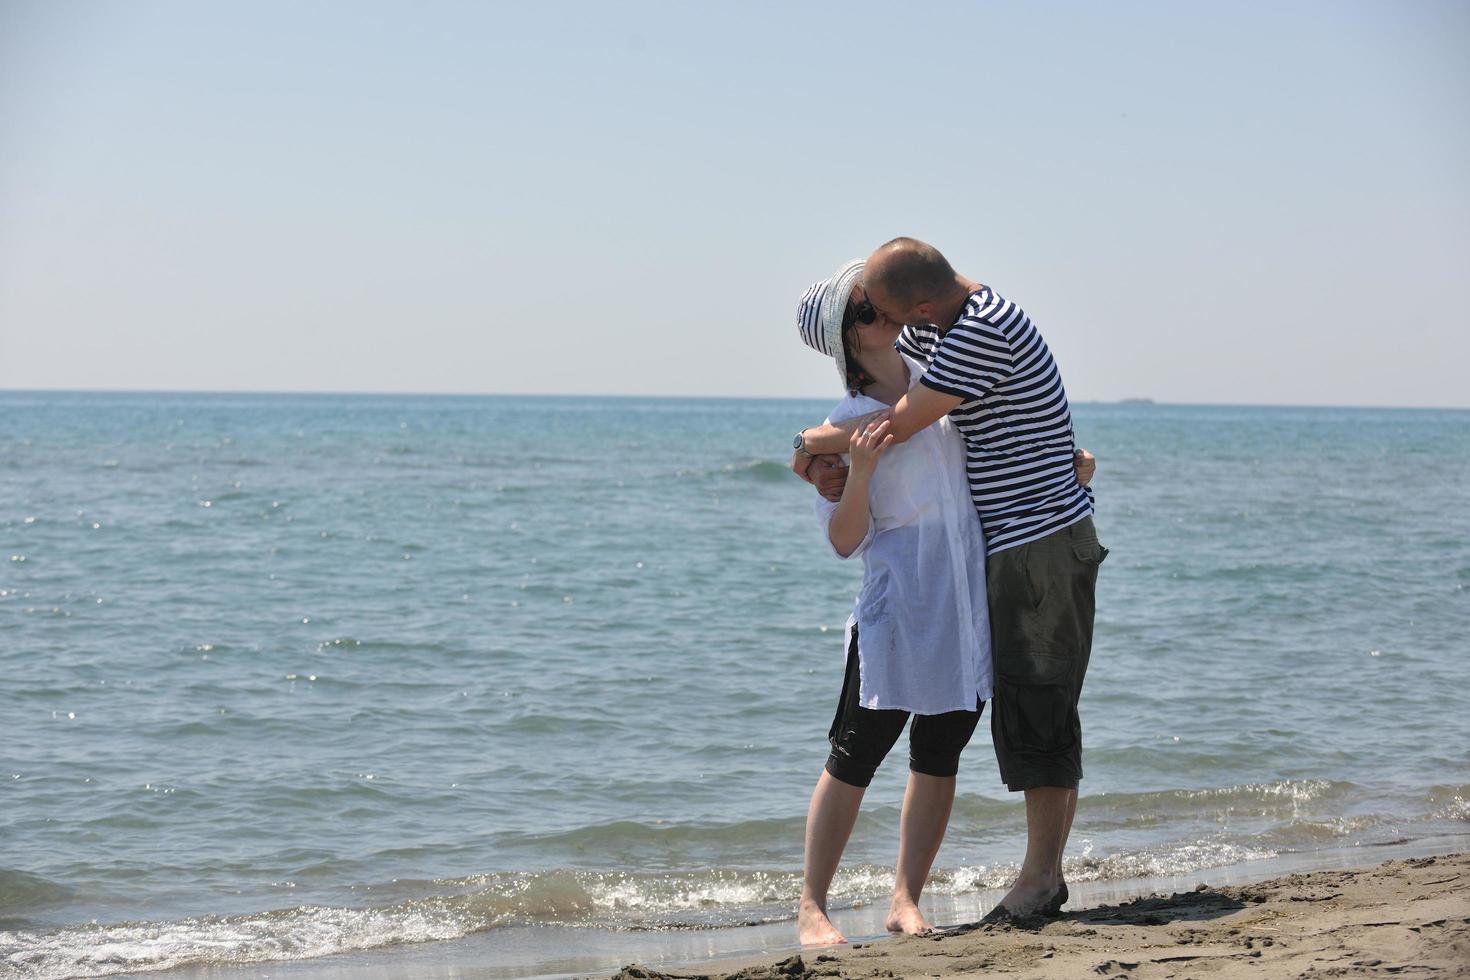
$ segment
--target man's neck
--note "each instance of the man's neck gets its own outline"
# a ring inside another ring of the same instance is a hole
[[[954,283],[954,287],[941,303],[935,304],[935,320],[941,334],[945,333],[958,319],[972,294],[977,290],[983,288],[981,284],[957,274]]]

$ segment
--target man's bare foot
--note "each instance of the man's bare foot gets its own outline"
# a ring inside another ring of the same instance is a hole
[[[1048,910],[1059,890],[1052,879],[1038,880],[1018,879],[1011,889],[999,904],[1015,917],[1022,918]]]
[[[1056,916],[1062,914],[1061,909],[1070,901],[1070,895],[1065,879],[1059,875],[1057,890],[1053,899],[1043,911],[1045,915]]]
[[[801,945],[834,945],[848,942],[830,921],[825,911],[814,903],[802,902],[799,908],[798,923],[798,934]]]
[[[895,897],[892,902],[885,924],[888,931],[910,935],[920,935],[931,931],[931,927],[913,902]]]

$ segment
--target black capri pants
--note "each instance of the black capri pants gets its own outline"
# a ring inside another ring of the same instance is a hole
[[[855,625],[847,654],[844,682],[829,736],[832,748],[824,768],[835,778],[852,786],[866,787],[902,732],[910,713],[900,709],[868,709],[859,704],[860,676],[857,629]],[[977,699],[975,711],[962,710],[932,715],[915,715],[910,730],[910,771],[938,777],[952,777],[957,774],[960,755],[972,736],[983,711],[984,701]]]

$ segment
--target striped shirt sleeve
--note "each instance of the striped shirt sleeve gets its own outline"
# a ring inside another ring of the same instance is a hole
[[[1014,367],[1010,343],[998,326],[976,319],[962,318],[943,336],[928,370],[921,379],[922,383],[935,390],[963,398],[967,401],[979,399],[1012,374]]]
[[[922,363],[927,363],[930,352],[924,348],[917,335],[914,326],[906,325],[901,332],[895,346],[901,353]]]

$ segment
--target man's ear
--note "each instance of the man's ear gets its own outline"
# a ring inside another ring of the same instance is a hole
[[[920,316],[924,322],[933,323],[934,308],[932,302],[921,302],[916,305],[915,310]]]

